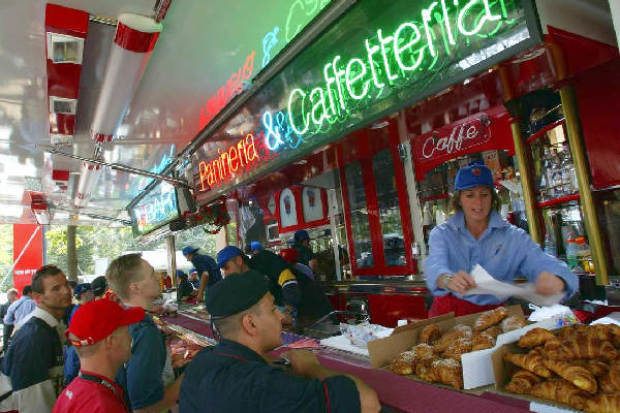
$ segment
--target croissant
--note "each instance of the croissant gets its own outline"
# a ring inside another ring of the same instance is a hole
[[[446,358],[453,359],[457,361],[461,361],[461,355],[468,352],[472,351],[472,341],[467,338],[463,337],[458,339],[449,346],[443,353],[443,357]]]
[[[494,338],[496,338],[498,335],[503,333],[502,329],[499,326],[495,325],[497,326],[492,326],[484,330],[483,332],[489,335]]]
[[[620,367],[616,366],[613,366],[606,375],[600,378],[600,385],[602,392],[607,393],[611,393],[620,392]]]
[[[552,341],[545,342],[545,353],[547,357],[562,360],[587,359],[597,359],[612,360],[617,358],[618,352],[611,342],[602,340],[585,335],[579,334],[572,338],[559,343]]]
[[[525,394],[529,393],[533,386],[541,382],[542,380],[540,377],[526,370],[521,369],[516,372],[512,377],[510,382],[506,385],[505,389],[510,392],[520,394]]]
[[[460,363],[452,359],[441,359],[433,361],[430,369],[428,369],[425,373],[423,378],[428,381],[433,382],[437,382],[451,386],[456,389],[462,389],[463,387],[462,371]]]
[[[608,364],[604,362],[599,360],[592,359],[590,360],[575,360],[571,363],[579,365],[585,368],[589,371],[596,377],[600,377],[605,375],[609,372],[610,368]]]
[[[567,404],[572,407],[579,410],[583,410],[588,395],[568,382],[562,379],[552,379],[539,383],[532,387],[530,394],[534,396]]]
[[[495,309],[488,311],[482,313],[475,322],[474,327],[474,331],[481,331],[486,329],[498,323],[508,316],[507,310],[503,307],[499,307]]]
[[[565,362],[560,360],[542,359],[544,366],[561,377],[572,383],[575,387],[593,394],[597,392],[598,386],[595,376],[583,367]]]
[[[557,337],[561,340],[569,339],[577,335],[582,334],[587,334],[588,326],[580,324],[565,326],[557,331]]]
[[[558,340],[550,331],[542,328],[535,328],[530,330],[521,337],[518,342],[518,346],[525,348],[530,348],[545,344],[548,340]]]
[[[415,371],[416,375],[425,380],[430,381],[425,378],[431,367],[434,361],[439,359],[435,356],[427,356],[429,357],[424,357],[416,360]]]
[[[526,321],[523,317],[519,316],[510,316],[506,318],[501,322],[501,328],[504,333],[515,330],[521,328],[526,325]]]
[[[517,366],[527,370],[539,376],[546,378],[550,378],[552,375],[551,371],[545,367],[542,361],[542,357],[535,355],[524,354],[506,353],[504,356],[504,360],[509,362]]]
[[[473,334],[472,344],[472,351],[474,351],[491,348],[495,345],[495,338],[491,336],[483,331],[484,332],[477,332]]]
[[[616,347],[620,346],[620,326],[613,324],[597,324],[599,325],[589,326],[588,334],[589,336],[612,342]]]
[[[428,344],[432,344],[436,341],[441,337],[441,331],[439,326],[435,324],[431,324],[424,327],[421,331],[419,337],[419,342]]]
[[[597,395],[597,396],[586,401],[585,410],[590,413],[616,413],[620,412],[620,393],[612,394],[606,394],[602,393]]]

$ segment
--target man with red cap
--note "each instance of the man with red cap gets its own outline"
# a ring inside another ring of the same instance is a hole
[[[79,374],[59,396],[54,406],[53,413],[77,413],[81,412],[104,413],[129,412],[123,401],[122,389],[113,381],[119,369],[131,357],[131,339],[128,326],[142,320],[146,314],[141,307],[132,307],[126,310],[116,303],[106,299],[101,299],[84,304],[75,312],[66,335],[78,354],[81,366]]]

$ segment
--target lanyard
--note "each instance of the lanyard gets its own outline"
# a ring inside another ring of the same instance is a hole
[[[112,391],[114,395],[122,401],[123,401],[117,389],[111,384],[107,381],[99,377],[82,373],[83,372],[79,372],[79,377],[85,380],[97,383],[102,385]]]

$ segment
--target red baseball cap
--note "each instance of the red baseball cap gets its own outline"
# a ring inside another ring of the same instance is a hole
[[[143,308],[139,307],[133,307],[125,309],[118,304],[108,299],[98,299],[80,306],[72,317],[67,332],[67,336],[72,345],[78,347],[91,345],[107,337],[119,327],[133,324],[142,320],[145,316],[145,312]],[[74,340],[70,338],[69,333],[78,338],[78,340]]]
[[[294,248],[285,248],[287,249],[283,249],[280,251],[280,255],[286,262],[291,263],[292,263],[296,262],[299,256],[299,255],[298,251]]]

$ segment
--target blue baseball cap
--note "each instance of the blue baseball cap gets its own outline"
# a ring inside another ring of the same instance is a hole
[[[182,249],[182,252],[185,257],[186,256],[190,254],[192,254],[199,250],[199,248],[195,248],[192,246],[187,246]]]
[[[482,163],[478,162],[473,162],[470,164],[460,169],[459,170],[455,178],[454,187],[455,190],[465,190],[480,186],[494,187],[494,183],[492,171]]]
[[[253,251],[262,251],[263,248],[260,242],[256,241],[252,241],[250,244],[250,250]]]
[[[297,230],[294,235],[294,239],[296,242],[300,242],[305,240],[309,240],[310,238],[308,232],[305,230]]]
[[[220,269],[225,265],[227,261],[237,256],[243,255],[243,253],[238,247],[232,246],[227,246],[220,250],[217,254],[217,264]]]
[[[78,298],[84,293],[92,290],[91,284],[89,283],[82,283],[77,285],[74,289],[74,295],[77,299]]]

